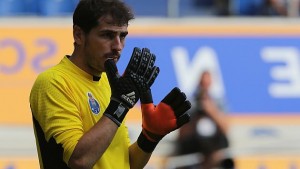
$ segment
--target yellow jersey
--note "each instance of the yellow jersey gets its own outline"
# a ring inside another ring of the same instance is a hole
[[[39,159],[41,168],[48,169],[52,169],[57,168],[61,169],[68,168],[67,164],[72,154],[75,147],[82,135],[90,129],[102,116],[110,101],[111,91],[109,83],[106,74],[102,73],[101,78],[96,78],[80,69],[75,65],[65,56],[60,63],[40,74],[37,78],[32,88],[30,95],[30,105],[32,113],[34,128]],[[123,121],[110,145],[101,158],[100,158],[92,169],[129,169],[129,152],[128,148],[130,144],[129,133]]]

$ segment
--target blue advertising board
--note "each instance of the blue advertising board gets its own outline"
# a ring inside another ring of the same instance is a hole
[[[133,36],[127,39],[125,48],[123,52],[120,64],[120,69],[124,70],[134,47],[148,47],[157,57],[156,64],[159,66],[161,71],[152,88],[154,102],[158,103],[173,87],[177,86],[185,92],[191,98],[197,85],[200,74],[205,70],[210,70],[213,74],[214,83],[212,91],[217,97],[225,97],[230,112],[243,114],[248,113],[280,114],[284,113],[291,114],[300,113],[300,57],[299,53],[300,43],[300,37],[258,37],[249,37],[245,36],[233,37],[213,37],[205,36],[185,37],[179,36],[165,37],[161,36],[153,37],[141,36],[137,37]]]

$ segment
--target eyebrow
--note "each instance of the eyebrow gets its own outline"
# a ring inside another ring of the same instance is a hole
[[[104,33],[112,33],[116,34],[120,32],[118,31],[116,31],[108,29],[103,29],[105,30],[100,30],[97,32]],[[128,31],[121,31],[120,34],[124,34],[127,35],[128,33]]]

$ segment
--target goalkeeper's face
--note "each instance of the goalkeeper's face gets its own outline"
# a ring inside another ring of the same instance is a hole
[[[108,59],[113,59],[116,63],[119,59],[125,44],[125,39],[128,33],[127,29],[128,25],[115,25],[113,20],[109,17],[99,18],[99,25],[93,28],[89,33],[84,35],[85,37],[84,44],[82,45],[83,49],[84,57],[84,61],[87,68],[90,72],[87,72],[96,75],[97,75],[105,71],[104,66],[104,62]]]

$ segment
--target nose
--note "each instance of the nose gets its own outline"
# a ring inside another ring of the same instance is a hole
[[[122,39],[121,41],[120,37],[116,36],[113,41],[112,46],[113,50],[120,51],[122,50],[124,45]]]

